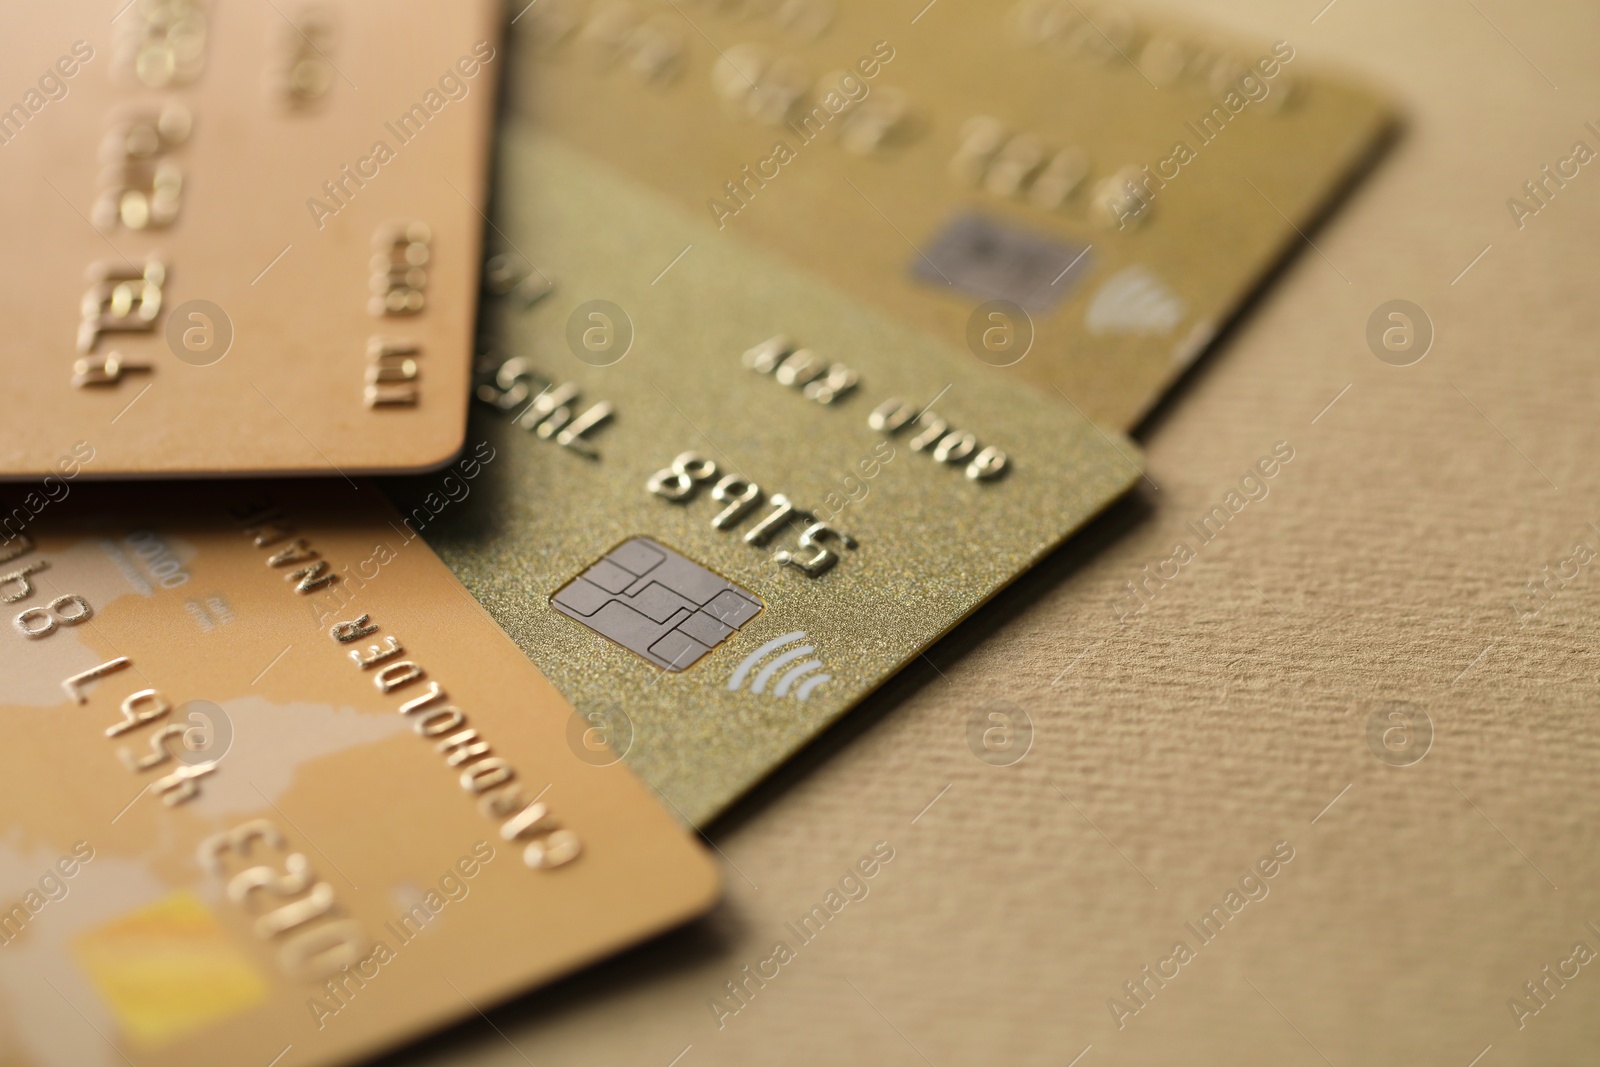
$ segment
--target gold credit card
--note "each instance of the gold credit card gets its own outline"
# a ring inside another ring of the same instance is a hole
[[[203,485],[197,491],[60,484],[33,523],[0,539],[0,706],[9,739],[0,754],[0,1062],[21,1067],[256,1064],[289,1067],[343,1063],[460,1017],[694,915],[712,904],[717,876],[705,855],[497,627],[370,485],[314,484]],[[464,485],[505,460],[484,444],[449,470],[449,485]]]
[[[587,719],[618,741],[637,771],[692,823],[713,816],[1128,488],[1139,475],[1135,451],[1059,403],[994,377],[974,361],[713,228],[573,146],[519,121],[501,127],[495,216],[485,318],[490,346],[471,426],[501,456],[473,488],[452,493],[423,479],[396,486],[405,516]]]
[[[0,479],[48,474],[75,440],[89,441],[97,453],[84,476],[418,471],[448,461],[464,439],[482,217],[488,135],[499,74],[498,5],[489,0],[436,4],[428,0],[248,2],[241,0],[64,0],[15,6],[0,51],[9,79],[0,89],[0,210],[14,269],[0,297],[0,311],[8,325],[3,375],[6,431],[0,443]]]
[[[512,28],[534,54],[513,64],[510,105],[693,210],[720,231],[760,245],[1052,394],[1058,390],[1103,425],[1131,428],[1212,339],[1383,138],[1390,119],[1383,103],[1361,90],[1310,73],[1290,42],[1240,44],[1090,0],[945,0],[935,5],[804,0],[766,3],[543,0]]]

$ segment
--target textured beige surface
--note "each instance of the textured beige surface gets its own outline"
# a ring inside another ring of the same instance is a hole
[[[1155,485],[931,651],[931,661],[853,721],[850,737],[712,835],[728,860],[730,898],[714,920],[494,1013],[405,1057],[406,1064],[669,1065],[729,1064],[1067,1064],[1092,1044],[1078,1065],[1441,1065],[1495,1067],[1593,1062],[1600,1042],[1600,969],[1590,964],[1519,1032],[1505,1001],[1580,939],[1600,950],[1594,858],[1598,576],[1590,566],[1523,627],[1510,606],[1528,581],[1597,535],[1593,268],[1600,174],[1591,164],[1518,232],[1504,201],[1600,120],[1594,9],[1485,0],[1396,5],[1339,0],[1312,25],[1321,3],[1214,2],[1193,11],[1246,32],[1292,40],[1305,58],[1362,74],[1393,90],[1411,118],[1407,135],[1252,313],[1145,435]],[[1279,840],[1297,858],[1120,1033],[1104,1003]],[[719,1031],[706,1004],[879,839],[897,851],[870,887]],[[1292,442],[1297,458],[1138,618],[1116,625],[1110,604],[1277,440]],[[1374,307],[1397,296],[1425,305],[1439,329],[1434,351],[1414,368],[1389,368],[1367,352],[1362,331]],[[975,706],[1001,696],[1028,708],[1039,730],[1033,750],[1014,768],[990,768],[968,751],[964,723]],[[1438,728],[1432,752],[1411,768],[1386,767],[1367,749],[1366,718],[1388,699],[1418,703]]]

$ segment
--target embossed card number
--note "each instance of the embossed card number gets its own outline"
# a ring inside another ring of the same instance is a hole
[[[320,0],[255,5],[228,0],[121,0],[105,11],[100,0],[13,5],[0,48],[0,69],[33,69],[41,47],[61,56],[15,107],[0,103],[0,146],[5,149],[0,218],[13,245],[28,250],[28,265],[0,295],[0,315],[13,325],[15,409],[0,444],[0,480],[46,475],[64,439],[93,439],[100,455],[89,477],[396,473],[433,469],[447,462],[464,442],[489,133],[500,69],[500,11],[492,1]]]
[[[387,1048],[663,931],[709,908],[716,896],[717,873],[701,847],[624,767],[568,748],[577,715],[370,485],[311,479],[268,483],[76,485],[0,543],[0,716],[7,725],[0,775],[16,802],[0,806],[0,837],[30,855],[96,858],[94,887],[9,894],[0,904],[0,949],[28,954],[28,973],[52,975],[62,995],[0,981],[0,1061],[62,1067],[121,1062],[133,1067],[216,1067],[253,1050],[298,1067],[333,1067],[367,1061]],[[759,614],[760,605],[719,588],[687,618],[668,619],[677,655]],[[702,586],[686,568],[656,567],[652,579],[694,595]],[[387,548],[381,570],[361,578],[343,561],[375,555],[374,544]],[[662,599],[654,594],[620,598],[648,613]],[[614,587],[612,562],[591,577]]]
[[[691,451],[676,456],[670,465],[652,475],[645,486],[651,493],[677,504],[684,504],[696,497],[701,486],[711,483],[710,498],[725,506],[709,520],[714,529],[730,532],[764,504],[772,509],[742,535],[743,543],[759,549],[767,545],[780,531],[803,523],[795,550],[781,549],[772,555],[773,563],[798,569],[809,577],[819,577],[833,567],[841,557],[824,542],[830,542],[854,550],[856,541],[799,508],[783,493],[766,494],[760,486],[735,474],[721,475],[717,463]]]

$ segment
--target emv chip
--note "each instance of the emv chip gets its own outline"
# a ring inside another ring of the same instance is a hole
[[[760,612],[764,606],[754,594],[730,582],[684,556],[648,538],[638,537],[623,543],[557,592],[551,601],[558,610],[667,671],[682,671],[693,665]]]
[[[919,254],[911,265],[913,274],[926,283],[957,288],[984,300],[1007,300],[1037,314],[1052,311],[1078,278],[1089,270],[1088,248],[998,222],[972,212],[959,216],[940,231],[924,255]]]

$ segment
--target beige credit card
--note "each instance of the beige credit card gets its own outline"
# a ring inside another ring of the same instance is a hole
[[[84,477],[422,470],[447,462],[464,440],[488,137],[500,69],[498,5],[491,1],[365,0],[63,0],[14,6],[0,50],[0,211],[13,268],[0,297],[7,332],[0,479],[48,474],[74,441],[89,440],[97,452]]]
[[[368,484],[271,482],[174,488],[93,486],[60,480],[32,522],[0,539],[0,710],[8,735],[0,757],[0,1062],[17,1067],[256,1064],[289,1067],[346,1063],[477,1010],[705,910],[714,900],[717,876],[705,853],[627,770]],[[484,444],[449,469],[450,484],[467,484],[505,460]]]
[[[542,0],[512,27],[526,47],[512,66],[509,105],[665,193],[729,238],[755,243],[1053,395],[1058,391],[1103,425],[1131,428],[1209,344],[1266,276],[1383,139],[1390,122],[1385,104],[1362,89],[1316,75],[1290,42],[1240,42],[1101,0],[943,0],[939,3],[691,0]]]
[[[475,486],[439,486],[424,478],[396,486],[407,526],[420,532],[590,723],[610,734],[640,775],[693,824],[714,816],[1124,492],[1140,475],[1137,449],[1058,402],[993,376],[967,354],[917,332],[751,246],[721,238],[712,226],[568,143],[515,121],[500,129],[496,203],[485,320],[492,357],[485,364],[471,431],[500,455]]]

